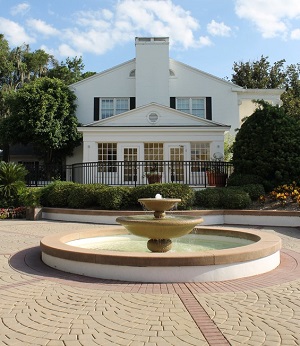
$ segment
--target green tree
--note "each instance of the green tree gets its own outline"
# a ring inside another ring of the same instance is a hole
[[[4,120],[0,123],[0,135],[4,140],[10,144],[22,143],[24,145],[32,143],[37,153],[46,164],[63,161],[66,155],[71,155],[75,147],[80,144],[81,135],[77,130],[78,123],[75,114],[76,107],[75,102],[76,97],[64,83],[60,80],[43,77],[26,84],[15,93],[10,96],[9,104],[12,115]]]
[[[284,65],[285,61],[284,59],[274,63],[273,67],[267,57],[261,56],[260,60],[255,61],[241,62],[234,62],[233,68],[234,74],[233,72],[231,81],[236,84],[243,87],[248,88],[258,88],[262,89],[277,88],[281,88],[285,86],[286,82],[286,73]]]
[[[67,57],[66,62],[61,62],[60,64],[56,63],[54,67],[50,70],[49,71],[48,76],[51,78],[57,78],[62,80],[68,85],[69,85],[76,82],[95,74],[95,72],[87,72],[83,73],[84,65],[82,59],[82,57],[76,57],[72,59],[68,58]]]
[[[300,122],[296,117],[292,117],[286,114],[284,108],[271,105],[263,101],[258,101],[259,106],[253,114],[245,120],[237,134],[233,148],[233,158],[234,170],[236,174],[249,174],[259,176],[275,185],[283,183],[288,183],[294,180],[299,182],[300,176],[300,148],[299,144]]]

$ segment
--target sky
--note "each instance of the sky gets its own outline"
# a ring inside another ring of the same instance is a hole
[[[59,61],[64,61],[68,57],[82,56],[86,71],[100,72],[135,58],[135,37],[170,37],[170,57],[181,62],[221,78],[231,78],[233,71],[232,69],[234,62],[258,61],[262,55],[269,58],[270,64],[285,58],[287,65],[300,63],[300,0],[294,0],[29,0],[25,1],[9,0],[0,0],[0,31],[8,41],[11,49],[24,44],[29,44],[31,51],[42,49],[51,54]]]

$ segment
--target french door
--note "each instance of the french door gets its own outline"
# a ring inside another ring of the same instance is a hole
[[[169,175],[172,181],[176,182],[181,183],[184,181],[185,171],[184,161],[185,157],[184,158],[185,151],[185,147],[183,146],[170,146],[169,149],[169,159],[170,163],[169,168]]]

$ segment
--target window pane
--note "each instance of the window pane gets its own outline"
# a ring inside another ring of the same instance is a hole
[[[119,114],[125,112],[129,110],[129,100],[127,99],[116,99],[116,113],[114,114]]]
[[[115,172],[117,171],[117,167],[115,163],[113,162],[117,160],[117,143],[98,143],[98,158],[99,166],[98,170],[102,172]]]
[[[101,99],[101,118],[104,119],[109,117],[113,115],[114,113],[113,103],[113,99]]]
[[[189,113],[189,98],[177,98],[177,109],[184,112]]]
[[[204,99],[192,99],[192,109],[191,114],[192,114],[196,116],[204,118],[205,117],[204,106]]]

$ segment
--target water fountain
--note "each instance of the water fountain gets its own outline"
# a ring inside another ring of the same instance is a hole
[[[265,273],[277,267],[280,262],[281,239],[274,234],[261,232],[251,229],[224,227],[198,226],[204,220],[200,217],[165,215],[166,211],[172,208],[181,199],[163,198],[158,194],[155,198],[143,198],[138,201],[149,210],[153,210],[155,215],[139,215],[120,217],[116,219],[123,226],[105,226],[95,230],[89,229],[85,231],[48,236],[42,239],[41,244],[42,259],[47,265],[64,271],[98,278],[142,282],[195,282],[228,280]],[[204,249],[200,248],[177,251],[177,243],[184,243],[188,241],[195,243],[204,243],[207,239],[214,245]],[[140,251],[134,245],[137,239],[141,239],[142,246],[145,250]],[[129,240],[129,247],[117,247],[125,240]],[[108,243],[113,244],[113,250],[110,246],[106,247]],[[145,237],[149,239],[146,247]],[[174,244],[173,249],[171,238]]]
[[[165,211],[169,210],[174,207],[175,204],[181,202],[181,199],[167,198],[163,198],[159,193],[153,198],[142,198],[137,200],[147,209],[154,211],[154,217],[144,217],[131,216],[119,217],[115,220],[122,225],[132,234],[139,236],[148,238],[147,246],[150,251],[155,252],[166,252],[172,249],[172,245],[171,238],[178,238],[191,232],[195,226],[203,222],[202,218],[191,217],[187,216],[174,217],[166,217]]]

